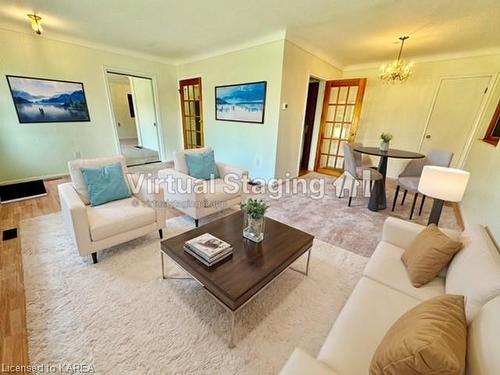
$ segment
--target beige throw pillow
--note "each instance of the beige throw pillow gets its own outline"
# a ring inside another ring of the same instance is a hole
[[[407,269],[410,280],[415,287],[421,287],[438,276],[441,270],[448,265],[452,258],[462,247],[461,243],[451,239],[438,229],[435,224],[431,224],[420,233],[404,253],[401,258]]]
[[[443,295],[423,302],[404,314],[388,331],[379,345],[372,359],[369,374],[374,375],[416,375],[425,374],[460,375],[464,373],[465,367],[467,336],[467,328],[464,307],[464,297],[455,295]]]

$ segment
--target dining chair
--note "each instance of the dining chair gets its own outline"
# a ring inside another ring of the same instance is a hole
[[[353,194],[352,193],[353,188],[356,181],[363,181],[364,175],[364,170],[369,172],[368,176],[371,190],[373,180],[374,181],[384,178],[381,173],[367,161],[363,161],[362,154],[353,150],[357,147],[361,147],[362,143],[343,143],[344,161],[344,170],[353,178],[349,196],[348,206],[351,206]],[[344,172],[340,198],[343,194],[344,188],[347,177]]]
[[[401,204],[403,206],[408,192],[415,194],[413,200],[409,218],[409,220],[412,220],[418,196],[418,187],[423,168],[426,165],[449,167],[451,163],[454,153],[446,150],[432,150],[424,159],[416,159],[409,162],[398,177],[397,185],[392,207],[392,211],[394,212],[399,192],[402,186],[404,192]],[[422,194],[421,202],[418,215],[420,216],[422,212],[426,196]]]

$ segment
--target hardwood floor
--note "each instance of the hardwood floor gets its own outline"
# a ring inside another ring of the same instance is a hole
[[[4,241],[0,235],[0,357],[2,365],[29,365],[27,334],[25,296],[24,288],[23,267],[20,240],[21,235],[19,225],[22,220],[59,211],[60,207],[57,192],[57,185],[67,180],[58,179],[44,182],[49,195],[43,197],[0,205],[0,233],[7,229],[17,228],[18,238]]]

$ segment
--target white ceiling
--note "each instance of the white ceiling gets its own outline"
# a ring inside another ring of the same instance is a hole
[[[398,50],[397,37],[404,34],[411,36],[405,48],[405,56],[412,58],[440,54],[454,54],[484,52],[500,48],[500,0],[231,0],[192,0],[188,1],[168,0],[17,0],[0,0],[0,28],[29,32],[30,26],[26,14],[34,11],[42,17],[45,37],[135,53],[174,63],[181,63],[285,37],[339,67],[377,62],[394,59]]]

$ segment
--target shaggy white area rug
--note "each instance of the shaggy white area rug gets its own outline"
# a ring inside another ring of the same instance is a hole
[[[81,259],[64,227],[61,214],[57,213],[23,221],[21,227],[30,359],[32,364],[86,363],[92,365],[98,374],[277,374],[296,346],[314,355],[318,352],[340,310],[360,277],[368,259],[318,240],[314,242],[308,278],[291,270],[285,272],[258,296],[238,312],[236,320],[236,349],[227,348],[227,337],[230,323],[229,314],[210,297],[194,280],[162,280],[158,235],[155,233],[100,253],[98,264],[92,265],[89,257]],[[184,217],[175,217],[167,221],[167,237],[186,231],[192,227],[192,221]],[[298,259],[296,267],[304,267],[305,259]],[[172,271],[179,271],[172,263],[167,263]]]

